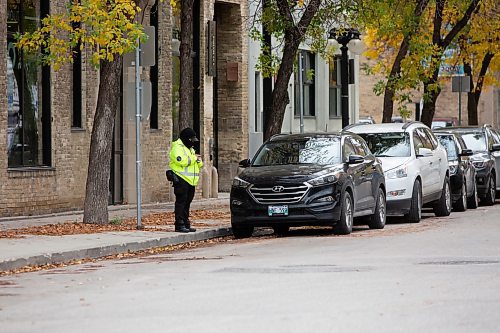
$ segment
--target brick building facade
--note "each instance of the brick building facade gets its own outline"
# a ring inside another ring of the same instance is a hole
[[[20,56],[12,45],[14,31],[27,31],[46,13],[55,13],[65,10],[67,1],[32,0],[28,1],[0,0],[0,59],[8,59],[0,62],[0,157],[0,216],[29,215],[83,208],[91,132],[97,96],[98,72],[86,60],[87,53],[80,54],[81,64],[74,62],[56,71],[52,68],[38,66],[26,56]],[[246,157],[248,135],[247,116],[247,44],[243,18],[247,10],[247,2],[242,0],[220,2],[196,0],[194,12],[195,85],[193,91],[193,127],[200,135],[200,151],[205,162],[204,178],[211,176],[212,166],[218,167],[220,188],[227,188],[236,172],[238,161]],[[143,203],[173,200],[172,192],[164,176],[170,143],[177,138],[175,103],[175,55],[172,51],[175,25],[175,18],[167,1],[157,4],[153,0],[145,12],[145,22],[156,26],[156,66],[146,68],[143,77],[152,85],[143,87],[150,90],[153,99],[141,124],[142,162],[142,195]],[[133,74],[124,60],[121,106],[115,124],[114,148],[111,160],[110,203],[135,203],[135,139],[134,98],[130,90]],[[216,75],[208,75],[208,21],[215,21],[217,29],[213,36],[215,57]],[[202,195],[201,185],[197,195]]]

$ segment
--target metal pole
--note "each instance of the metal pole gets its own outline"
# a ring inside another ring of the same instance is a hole
[[[462,85],[462,81],[463,77],[460,76],[459,83],[459,102],[458,119],[458,125],[461,126],[461,101]]]
[[[135,121],[136,127],[136,183],[137,205],[137,229],[142,229],[141,218],[141,163],[141,156],[140,133],[141,111],[141,105],[140,100],[141,96],[140,73],[140,43],[139,39],[137,40],[138,46],[135,51],[135,82],[136,104],[136,117]]]
[[[348,73],[348,48],[346,44],[342,44],[341,48],[341,102],[342,124],[342,128],[343,128],[349,125],[349,93],[348,88],[349,90],[348,81],[349,76]]]
[[[303,80],[303,52],[299,50],[299,74],[298,72],[299,78],[299,95],[300,127],[300,133],[304,133],[304,101]],[[293,115],[290,116],[293,117]]]

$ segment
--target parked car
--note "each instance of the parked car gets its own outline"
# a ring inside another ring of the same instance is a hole
[[[432,122],[431,127],[432,130],[442,128],[457,126],[458,125],[458,121],[456,118],[452,117],[448,118],[434,118]]]
[[[449,132],[445,130],[435,130],[434,132],[440,143],[447,151],[450,179],[450,184],[452,196],[452,204],[454,209],[458,211],[464,211],[469,208],[474,209],[478,207],[478,195],[476,183],[476,173],[475,168],[470,157],[473,153],[472,149],[467,149],[463,139],[455,133]]]
[[[373,156],[362,138],[353,133],[331,133],[329,134],[302,134],[276,135],[262,145],[253,158],[241,161],[239,165],[245,169],[233,181],[230,196],[231,223],[234,236],[240,238],[251,236],[255,226],[272,227],[276,233],[286,233],[292,226],[331,225],[336,234],[351,234],[354,217],[367,216],[369,228],[384,228],[386,216],[386,200],[385,181],[380,161]]]
[[[381,160],[386,179],[387,193],[387,215],[404,215],[410,222],[419,222],[421,218],[421,212],[423,204],[432,206],[436,216],[448,216],[451,211],[451,196],[447,155],[446,151],[428,127],[419,122],[413,121],[405,123],[387,123],[372,125],[352,125],[345,128],[364,138],[373,154]]]
[[[372,116],[368,116],[366,117],[360,117],[358,123],[363,124],[374,124],[376,123]]]
[[[470,156],[476,169],[476,178],[478,193],[481,203],[492,206],[495,202],[496,195],[500,190],[500,134],[490,126],[486,125],[481,127],[451,127],[446,130],[459,134],[466,144],[467,148],[472,149],[474,155]]]

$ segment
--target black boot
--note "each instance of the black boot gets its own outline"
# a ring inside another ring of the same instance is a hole
[[[176,224],[175,227],[175,232],[186,233],[187,233],[191,230],[190,229],[185,227],[185,226],[180,224]]]
[[[188,220],[185,224],[185,228],[189,230],[189,232],[196,232],[196,229],[191,227],[191,222]]]

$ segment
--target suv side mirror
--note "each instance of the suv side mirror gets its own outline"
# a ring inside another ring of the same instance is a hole
[[[460,156],[469,156],[473,155],[473,151],[470,149],[463,149],[459,155]]]
[[[428,157],[433,155],[431,149],[427,148],[419,148],[417,153],[417,157]]]
[[[493,144],[492,147],[491,151],[493,152],[500,151],[500,144]]]
[[[251,160],[249,159],[244,159],[245,160],[241,160],[239,163],[239,166],[245,168],[250,166],[251,164]]]
[[[363,163],[364,161],[364,157],[359,155],[353,155],[355,154],[351,155],[350,155],[347,163],[350,164],[356,164]]]

